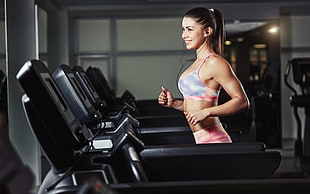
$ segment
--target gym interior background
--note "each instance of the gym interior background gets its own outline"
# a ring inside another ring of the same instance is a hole
[[[108,0],[19,0],[1,0],[0,41],[0,69],[8,75],[8,113],[9,135],[15,147],[25,163],[29,165],[36,176],[36,183],[40,185],[42,169],[40,149],[29,129],[21,104],[21,90],[16,81],[16,73],[26,60],[33,58],[38,58],[46,63],[52,71],[60,64],[79,65],[85,68],[92,66],[98,67],[104,72],[117,95],[121,95],[124,90],[128,90],[132,92],[137,100],[156,99],[162,85],[171,90],[176,97],[180,97],[176,84],[178,73],[184,63],[183,71],[194,56],[194,52],[185,50],[181,36],[181,22],[182,14],[191,7],[202,6],[221,10],[225,19],[227,34],[225,57],[230,62],[245,88],[253,105],[248,112],[221,119],[231,128],[242,129],[244,141],[262,141],[270,148],[283,148],[286,141],[296,139],[296,125],[290,104],[291,91],[286,87],[283,80],[286,64],[293,58],[310,57],[310,40],[308,36],[310,32],[310,2],[306,0],[289,1],[227,0],[190,1],[182,0],[116,0],[112,2]],[[221,100],[225,101],[225,93],[221,93]],[[300,114],[303,121],[304,113],[301,108]]]

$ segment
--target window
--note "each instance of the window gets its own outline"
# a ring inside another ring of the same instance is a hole
[[[112,18],[94,19],[77,19],[74,33],[77,41],[74,42],[75,54],[78,64],[82,66],[85,70],[90,66],[95,66],[100,68],[109,81],[117,96],[120,96],[125,90],[129,90],[134,95],[137,100],[142,99],[156,99],[163,85],[172,91],[176,98],[180,96],[176,86],[176,81],[178,72],[181,66],[180,59],[184,54],[190,58],[191,53],[184,53],[185,48],[181,36],[181,21],[180,17],[162,17],[132,18],[123,18],[110,17]]]

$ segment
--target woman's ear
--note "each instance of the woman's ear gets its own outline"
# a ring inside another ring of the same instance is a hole
[[[213,31],[214,30],[210,27],[207,27],[205,30],[205,32],[204,37],[208,37],[208,36],[212,35]]]

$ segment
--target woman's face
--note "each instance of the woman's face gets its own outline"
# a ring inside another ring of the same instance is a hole
[[[203,30],[202,25],[196,22],[195,19],[188,17],[184,17],[182,23],[182,37],[185,42],[187,50],[188,49],[197,49],[201,47],[205,42],[206,38],[206,32]]]

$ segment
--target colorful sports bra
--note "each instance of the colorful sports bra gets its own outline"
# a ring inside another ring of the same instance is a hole
[[[184,100],[185,99],[194,100],[217,102],[220,91],[209,87],[202,82],[199,77],[199,71],[202,66],[209,57],[216,53],[210,53],[202,62],[196,69],[183,78],[180,78],[178,82],[178,86],[180,91],[183,95]]]

